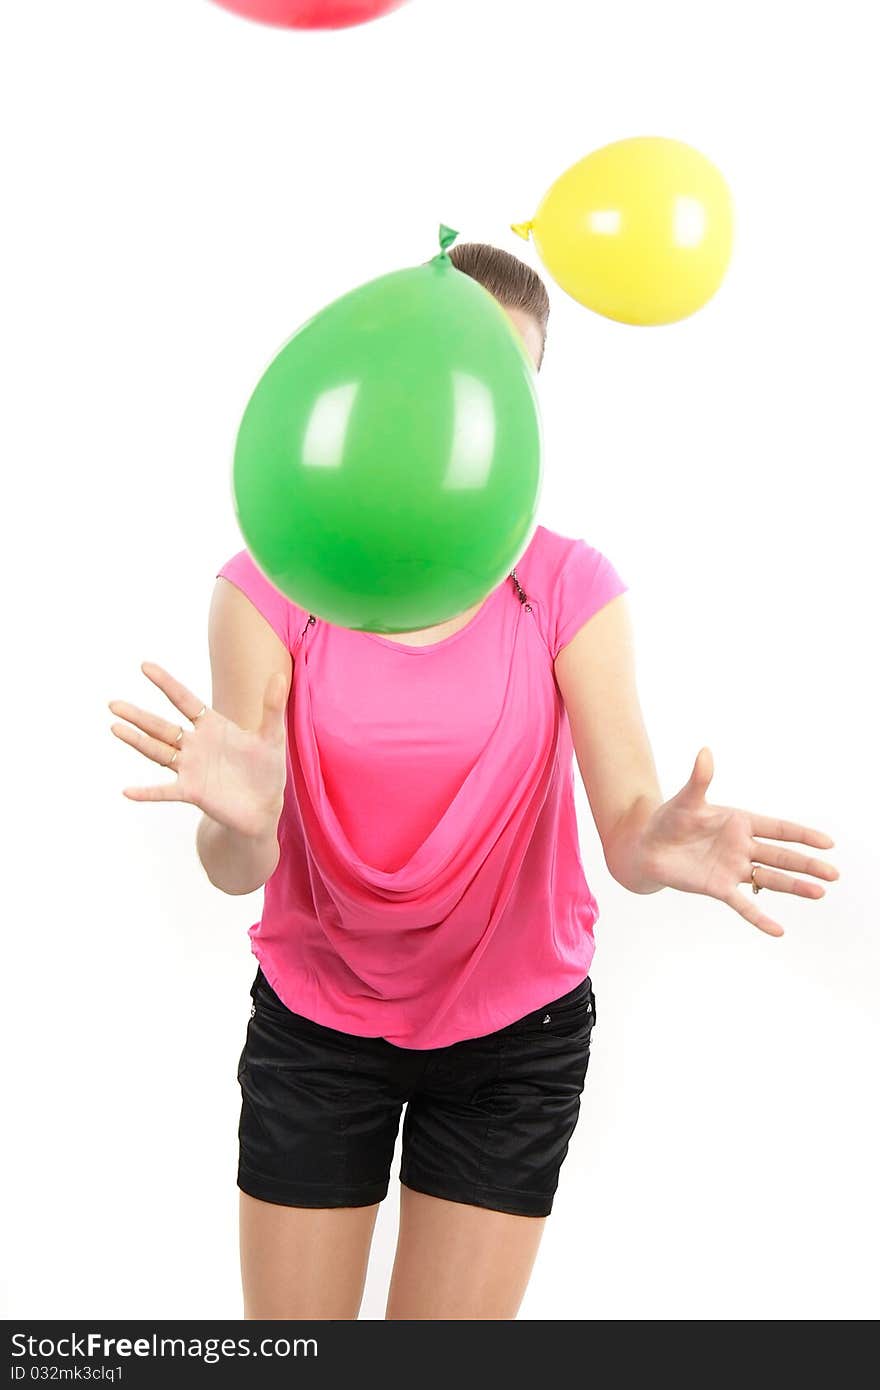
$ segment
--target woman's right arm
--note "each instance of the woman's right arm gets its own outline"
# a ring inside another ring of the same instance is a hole
[[[209,646],[212,676],[212,708],[240,730],[257,731],[274,721],[276,728],[286,725],[283,715],[292,674],[292,658],[286,646],[250,600],[232,583],[220,577],[216,582],[209,615]],[[246,831],[235,829],[203,813],[198,826],[196,840],[198,854],[210,882],[227,894],[243,895],[261,888],[277,867],[279,856],[277,829],[283,804],[283,778],[267,779],[270,796]],[[272,682],[273,674],[281,672],[285,680]],[[277,757],[286,756],[283,746],[277,746]]]

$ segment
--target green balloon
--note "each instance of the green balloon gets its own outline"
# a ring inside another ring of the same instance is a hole
[[[405,632],[439,624],[478,603],[509,573],[533,536],[542,475],[541,433],[533,365],[506,313],[486,289],[455,268],[445,249],[455,235],[442,228],[441,254],[425,265],[385,275],[340,298],[305,324],[286,344],[261,378],[244,413],[236,444],[233,477],[236,512],[246,546],[260,569],[279,590],[311,613],[340,626],[383,633]]]

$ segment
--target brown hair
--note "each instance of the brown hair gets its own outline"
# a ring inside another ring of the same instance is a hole
[[[548,292],[539,275],[529,266],[507,251],[487,244],[473,242],[453,245],[448,254],[456,268],[482,285],[505,307],[519,310],[530,315],[539,326],[542,336],[542,359],[546,338],[550,307]]]

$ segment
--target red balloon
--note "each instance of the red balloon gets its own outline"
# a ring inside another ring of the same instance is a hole
[[[215,0],[222,6],[250,19],[282,27],[312,29],[330,29],[354,26],[374,19],[401,6],[406,0]]]

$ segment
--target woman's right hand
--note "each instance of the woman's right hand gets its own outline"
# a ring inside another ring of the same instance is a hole
[[[125,788],[123,794],[135,801],[181,801],[196,805],[206,816],[243,835],[258,838],[275,834],[281,812],[286,778],[286,714],[288,681],[281,671],[271,675],[264,693],[262,720],[257,731],[246,731],[211,708],[155,663],[143,663],[141,669],[193,726],[191,730],[123,701],[109,701],[109,709],[124,721],[111,726],[114,734],[153,762],[172,769],[177,775],[173,783]]]

